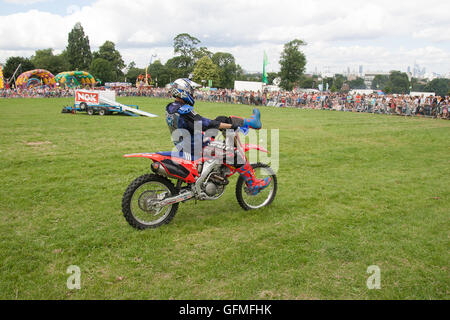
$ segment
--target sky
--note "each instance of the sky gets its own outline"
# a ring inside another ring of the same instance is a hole
[[[341,73],[348,69],[356,72],[361,64],[365,72],[398,70],[405,71],[416,63],[430,72],[450,74],[450,1],[442,0],[394,0],[376,0],[372,1],[350,0],[322,0],[318,1],[292,0],[221,0],[132,0],[0,0],[0,62],[4,63],[9,56],[32,56],[36,49],[53,48],[55,53],[60,53],[67,45],[68,34],[76,22],[81,22],[85,32],[89,37],[91,49],[95,50],[107,40],[113,41],[127,65],[132,61],[142,68],[158,58],[163,63],[173,56],[173,38],[179,33],[188,33],[201,41],[201,45],[213,52],[230,52],[245,70],[262,72],[263,55],[266,50],[269,60],[268,71],[279,71],[279,60],[284,44],[294,39],[302,39],[308,44],[301,48],[307,59],[307,72],[322,71]]]

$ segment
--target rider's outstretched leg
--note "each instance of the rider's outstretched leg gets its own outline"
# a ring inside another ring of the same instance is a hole
[[[260,113],[259,109],[255,108],[251,117],[247,118],[237,117],[238,116],[222,117],[217,117],[216,120],[222,122],[226,123],[233,124],[236,126],[241,127],[247,126],[250,128],[258,130],[261,129],[262,126],[260,118]]]

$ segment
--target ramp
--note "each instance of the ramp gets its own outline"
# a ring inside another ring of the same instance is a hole
[[[99,100],[104,103],[113,106],[117,106],[122,108],[122,111],[130,112],[134,114],[150,117],[158,117],[157,115],[153,114],[137,109],[127,106],[115,101],[113,101],[104,97],[100,97]]]

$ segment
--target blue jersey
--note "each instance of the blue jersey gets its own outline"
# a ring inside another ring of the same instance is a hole
[[[173,141],[178,150],[192,154],[201,152],[201,149],[203,145],[203,135],[202,131],[205,131],[209,129],[219,129],[220,121],[205,118],[201,116],[194,111],[192,106],[181,103],[181,102],[176,101],[166,106],[166,122],[172,135]],[[176,129],[183,129],[188,131],[190,135],[190,141],[183,141],[182,131],[178,134],[173,134]],[[200,127],[201,124],[201,131],[195,133],[195,124]],[[199,146],[197,149],[194,147]]]

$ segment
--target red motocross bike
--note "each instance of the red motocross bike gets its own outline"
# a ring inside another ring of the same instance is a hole
[[[236,169],[227,159],[241,159],[244,163],[248,162],[245,153],[251,149],[255,149],[267,153],[267,150],[257,145],[241,144],[238,130],[231,134],[227,134],[223,130],[217,139],[213,139],[203,150],[202,157],[196,160],[190,161],[168,152],[128,154],[123,156],[129,158],[136,157],[152,159],[151,169],[154,174],[146,174],[135,179],[127,188],[122,198],[122,210],[125,218],[130,225],[138,229],[155,228],[168,223],[174,218],[180,203],[193,199],[198,200],[217,200],[223,195],[229,182],[228,178],[236,173]],[[251,193],[244,179],[239,175],[236,186],[236,198],[241,207],[245,210],[259,209],[272,203],[276,195],[277,189],[277,178],[273,170],[267,164],[257,163],[252,165],[257,179],[263,179],[269,176],[273,179],[269,186],[255,195]],[[168,179],[176,180],[176,186]]]

